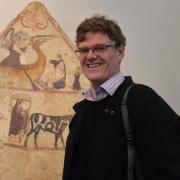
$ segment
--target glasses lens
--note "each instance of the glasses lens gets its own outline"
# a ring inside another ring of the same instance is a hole
[[[89,52],[91,49],[93,53],[102,53],[106,51],[109,47],[115,47],[115,42],[111,43],[113,44],[109,44],[105,45],[107,44],[101,44],[93,46],[95,47],[87,48],[80,48],[75,51],[77,52],[81,55],[85,55],[89,53]]]

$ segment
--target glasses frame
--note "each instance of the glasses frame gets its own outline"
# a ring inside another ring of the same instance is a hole
[[[107,49],[111,47],[113,48],[117,48],[116,42],[113,41],[111,44],[98,44],[93,47],[89,48],[79,48],[74,51],[80,55],[87,55],[90,51],[90,49],[93,53],[97,54],[100,53],[104,53]]]

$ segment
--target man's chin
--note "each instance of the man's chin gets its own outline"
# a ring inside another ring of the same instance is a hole
[[[106,80],[103,78],[93,77],[95,78],[91,77],[87,77],[87,78],[91,83],[92,84],[96,85],[100,85],[104,83]]]

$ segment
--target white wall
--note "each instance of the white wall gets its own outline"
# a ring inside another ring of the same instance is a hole
[[[180,49],[179,45],[180,39],[180,20],[179,22],[180,13],[179,9],[180,5],[180,0],[132,0],[93,0],[89,1],[81,0],[40,0],[47,8],[52,16],[54,17],[71,40],[74,41],[76,27],[83,19],[96,13],[105,14],[118,22],[127,38],[126,56],[123,63],[122,70],[125,74],[129,74],[133,76],[135,81],[149,85],[154,89],[171,105],[174,110],[180,114],[180,79],[179,81],[180,73]],[[1,19],[0,24],[0,31],[4,30],[6,26],[19,12],[25,8],[28,3],[33,1],[27,0],[19,0],[15,2],[11,0],[0,0],[0,15]]]

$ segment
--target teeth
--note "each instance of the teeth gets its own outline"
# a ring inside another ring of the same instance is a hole
[[[90,68],[94,68],[100,66],[98,65],[102,65],[100,63],[96,63],[94,64],[88,64],[86,65]]]
[[[99,65],[97,64],[89,64],[88,67],[93,68],[93,67],[97,67]]]

